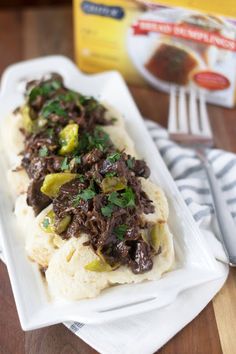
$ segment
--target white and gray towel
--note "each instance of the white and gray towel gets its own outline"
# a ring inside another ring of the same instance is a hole
[[[223,270],[224,277],[219,281],[211,284],[208,288],[201,286],[192,293],[190,291],[178,297],[174,304],[162,309],[154,311],[127,319],[118,321],[104,325],[86,325],[76,322],[69,322],[65,323],[66,326],[90,345],[103,354],[146,354],[151,353],[158,349],[176,333],[195,317],[220,288],[223,284],[227,275],[227,267]],[[147,128],[171,173],[186,203],[189,207],[195,220],[203,231],[217,235],[218,232],[214,214],[214,210],[208,184],[205,173],[199,160],[191,149],[182,148],[169,140],[166,130],[155,123],[150,121],[146,121]],[[236,221],[236,156],[231,153],[216,149],[209,151],[208,158],[212,165],[216,175],[220,182],[230,211]],[[168,329],[163,323],[167,317],[170,321]],[[181,319],[178,315],[178,308],[181,308]],[[188,302],[190,297],[191,303]]]

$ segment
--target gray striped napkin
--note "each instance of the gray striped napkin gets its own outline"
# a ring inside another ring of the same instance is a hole
[[[162,309],[130,318],[125,320],[125,327],[122,320],[104,325],[95,326],[91,325],[86,325],[76,322],[66,322],[65,325],[73,332],[101,353],[108,354],[124,354],[141,353],[139,354],[151,353],[158,349],[198,314],[202,310],[223,284],[227,276],[227,267],[222,266],[222,279],[208,285],[200,286],[192,292],[189,290],[189,297],[186,299],[186,292],[182,294],[176,300],[174,304]],[[224,253],[219,242],[217,242],[214,236],[218,234],[211,197],[207,180],[203,169],[199,160],[191,149],[184,149],[174,143],[168,139],[167,131],[152,121],[145,121],[151,136],[168,167],[186,203],[189,207],[195,220],[202,230],[204,235],[211,244],[217,259],[225,260]],[[216,149],[209,151],[208,157],[220,182],[232,216],[236,219],[236,156],[231,153]],[[176,319],[169,322],[167,327],[162,325],[166,318]],[[181,308],[181,316],[178,316],[179,308]],[[192,302],[188,302],[190,297]]]
[[[207,179],[203,168],[200,161],[193,151],[194,150],[183,148],[168,139],[168,135],[167,131],[151,121],[146,121],[147,127],[172,176],[191,211],[196,222],[200,224],[206,217],[214,215],[214,209]],[[219,180],[230,211],[233,217],[236,218],[236,155],[232,153],[223,151],[218,149],[211,149],[208,154],[208,160],[212,165],[216,176]]]

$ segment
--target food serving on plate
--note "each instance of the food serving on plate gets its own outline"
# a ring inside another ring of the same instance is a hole
[[[180,85],[187,85],[189,82],[190,76],[193,70],[197,68],[198,62],[196,59],[189,51],[182,47],[171,43],[163,43],[158,44],[158,46],[145,65],[146,69],[153,75],[157,78],[168,82]]]
[[[50,77],[28,82],[26,88],[24,104],[13,112],[5,121],[6,128],[10,133],[9,137],[2,131],[2,141],[11,166],[8,172],[8,180],[15,197],[15,213],[25,239],[26,251],[31,260],[36,262],[43,271],[52,297],[73,300],[95,297],[104,289],[116,284],[135,283],[147,280],[155,280],[172,267],[174,259],[173,240],[167,224],[168,214],[168,205],[163,191],[149,180],[150,170],[144,161],[138,158],[132,141],[126,131],[123,119],[118,112],[97,100],[66,88],[60,75],[51,73]]]

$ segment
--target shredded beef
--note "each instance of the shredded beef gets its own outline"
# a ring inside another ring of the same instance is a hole
[[[39,180],[32,180],[28,188],[27,195],[27,204],[30,206],[32,206],[35,213],[35,215],[37,215],[45,208],[51,203],[51,199],[41,192],[40,189],[42,185],[43,181],[43,179]]]
[[[150,232],[152,225],[143,221],[142,213],[154,213],[154,205],[142,189],[141,183],[138,177],[149,178],[150,171],[145,161],[136,159],[122,151],[118,151],[106,133],[100,127],[113,123],[105,118],[106,109],[92,97],[87,97],[66,88],[60,75],[53,74],[48,78],[28,83],[26,97],[29,108],[29,114],[34,126],[33,132],[22,131],[25,137],[25,146],[21,164],[31,180],[27,195],[27,204],[32,206],[36,215],[52,202],[55,216],[55,225],[58,225],[63,218],[68,217],[68,225],[60,232],[60,236],[64,239],[79,237],[82,232],[86,233],[89,238],[87,243],[98,255],[115,268],[121,265],[126,265],[136,274],[143,273],[150,270],[153,265],[152,259],[155,251],[142,235]],[[51,199],[39,191],[47,174],[70,172],[78,175],[74,179],[61,186],[57,196]],[[77,146],[71,151],[62,156],[60,151],[61,147],[60,132],[64,127],[73,122],[79,124],[79,137]],[[114,190],[105,190],[103,183],[114,177],[122,182],[120,187],[113,184]]]
[[[100,150],[96,148],[87,153],[83,156],[82,163],[86,166],[91,166],[95,163],[99,161],[103,155],[103,152]]]
[[[50,173],[54,173],[62,171],[61,170],[61,166],[63,159],[63,157],[57,156],[51,156],[47,157],[33,157],[32,160],[27,161],[26,171],[31,179],[38,179],[43,177]]]
[[[152,269],[153,263],[151,256],[151,251],[150,247],[147,243],[143,241],[140,241],[135,243],[131,249],[130,254],[131,252],[131,260],[132,258],[131,267],[132,271],[136,274],[140,274],[148,271]]]
[[[145,161],[143,160],[135,160],[134,165],[134,167],[132,169],[134,172],[136,176],[147,178],[150,176],[150,170]]]

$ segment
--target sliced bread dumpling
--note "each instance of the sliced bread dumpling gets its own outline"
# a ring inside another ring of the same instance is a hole
[[[23,169],[17,169],[17,166],[16,168],[12,168],[7,171],[7,178],[8,182],[11,187],[11,192],[14,197],[18,196],[18,195],[26,193],[30,182],[29,178],[25,170]]]
[[[24,147],[24,137],[22,133],[21,134],[20,129],[22,126],[22,115],[19,113],[16,114],[12,113],[6,117],[2,123],[2,126],[0,130],[1,144],[3,149],[7,156],[9,162],[12,167],[14,165],[19,166],[21,161],[21,156],[18,155],[23,151]],[[4,124],[4,129],[3,127]]]
[[[172,236],[166,224],[160,240],[161,252],[153,258],[153,267],[150,271],[143,274],[134,274],[130,268],[124,266],[112,271],[99,272],[87,270],[84,267],[91,262],[99,258],[90,247],[83,244],[88,240],[87,235],[83,234],[78,238],[73,238],[68,241],[59,249],[52,256],[46,273],[46,277],[51,295],[55,298],[63,298],[69,300],[79,300],[85,298],[91,298],[96,296],[104,289],[108,287],[112,284],[121,284],[138,283],[147,280],[158,280],[164,272],[168,271],[173,264],[174,254]]]
[[[110,105],[106,102],[102,102],[102,104],[107,110],[105,114],[105,119],[109,121],[112,120],[113,126],[119,127],[121,128],[125,128],[125,124],[124,119],[120,112],[117,109]]]
[[[143,214],[143,219],[148,222],[154,223],[161,222],[167,222],[169,214],[169,212],[168,203],[165,195],[163,190],[158,186],[149,180],[141,177],[140,179],[143,191],[145,192],[150,200],[152,200],[153,206],[154,204],[155,209],[154,213],[147,214]]]
[[[102,129],[109,135],[111,140],[117,149],[123,151],[127,154],[134,156],[132,157],[137,157],[133,140],[130,137],[124,128],[117,126],[113,126],[108,125],[110,126],[104,126]]]
[[[26,195],[24,194],[17,198],[16,203],[15,210],[15,214],[17,218],[17,221],[22,231],[23,236],[25,239],[25,247],[28,257],[43,267],[47,267],[52,256],[56,250],[62,246],[65,242],[61,237],[53,233],[46,232],[42,229],[40,225],[43,221],[47,213],[52,209],[52,205],[50,205],[46,208],[35,218],[33,211],[31,207],[27,205],[26,200]]]
[[[78,238],[72,238],[63,245],[52,257],[47,270],[45,273],[51,295],[55,298],[63,298],[69,300],[79,300],[79,299],[96,297],[102,290],[109,286],[107,272],[95,272],[89,271],[84,268],[87,264],[98,258],[89,245],[88,247],[83,244],[89,239],[86,235],[82,235]]]

